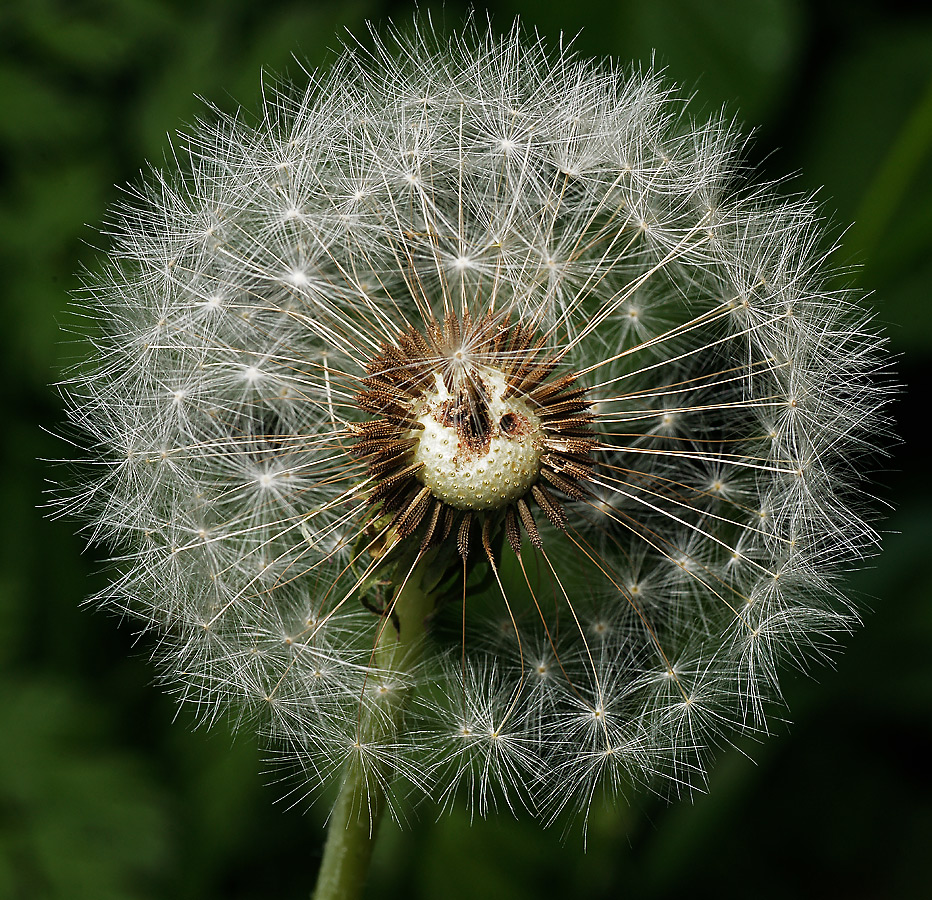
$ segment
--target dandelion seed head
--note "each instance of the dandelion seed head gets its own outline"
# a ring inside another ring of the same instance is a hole
[[[446,42],[421,18],[411,32],[376,38],[371,52],[348,48],[310,87],[270,86],[254,121],[244,113],[200,124],[181,142],[179,171],[155,172],[112,214],[113,251],[80,297],[94,328],[94,356],[62,387],[90,475],[61,489],[59,508],[86,521],[91,539],[111,545],[118,577],[96,600],[144,623],[167,683],[209,724],[225,713],[264,736],[318,788],[355,770],[375,792],[401,779],[444,806],[464,799],[477,813],[522,806],[544,820],[636,781],[675,794],[703,781],[710,748],[767,724],[786,662],[802,667],[821,659],[858,617],[837,586],[837,574],[877,546],[858,471],[885,433],[884,349],[856,295],[837,285],[813,202],[750,184],[739,160],[744,139],[726,118],[696,119],[685,97],[655,73],[592,62],[514,27],[503,35],[474,23]],[[399,631],[398,598],[413,581],[434,593],[416,657],[384,657]]]

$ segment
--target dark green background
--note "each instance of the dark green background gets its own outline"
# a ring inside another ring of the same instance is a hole
[[[928,416],[932,338],[932,13],[911,12],[912,4],[857,0],[838,6],[790,0],[543,0],[495,4],[493,11],[504,28],[516,12],[551,37],[584,29],[576,45],[582,53],[659,62],[710,110],[724,105],[757,133],[749,156],[767,178],[796,173],[787,189],[819,192],[837,234],[854,221],[838,260],[861,266],[849,276],[863,287],[888,331],[903,389],[895,409],[902,441],[879,466],[876,491],[893,505],[883,555],[850,579],[867,618],[835,669],[786,680],[793,725],[777,725],[770,740],[721,753],[705,794],[670,805],[639,795],[625,808],[592,811],[586,856],[577,822],[566,835],[505,815],[472,824],[459,812],[435,823],[429,809],[405,830],[388,823],[377,851],[369,896],[415,898],[788,898],[803,897],[894,898],[924,895],[932,882],[932,513],[928,445],[921,434]],[[324,809],[283,794],[250,738],[192,731],[189,718],[155,687],[145,647],[134,645],[132,629],[78,605],[104,578],[68,523],[44,521],[40,511],[50,467],[35,460],[68,454],[44,429],[56,429],[62,410],[51,383],[81,348],[69,345],[60,331],[79,265],[95,265],[96,225],[146,160],[161,160],[168,133],[205,111],[195,92],[228,109],[257,106],[261,71],[301,73],[290,54],[318,63],[344,25],[360,32],[364,18],[407,20],[410,7],[357,0],[340,5],[282,0],[196,2],[145,0],[5,0],[0,12],[0,476],[0,899],[303,898],[316,872]],[[461,5],[450,1],[441,14],[452,27],[461,20]]]

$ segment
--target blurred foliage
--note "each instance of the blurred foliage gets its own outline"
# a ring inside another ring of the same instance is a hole
[[[137,755],[99,739],[113,731],[98,720],[106,710],[67,685],[62,679],[34,677],[23,679],[10,678],[0,706],[0,723],[6,738],[0,748],[0,896],[61,897],[115,900],[140,893],[133,889],[153,880],[167,860],[168,823],[163,793],[156,788]]]
[[[694,92],[700,109],[728,108],[757,130],[748,158],[768,178],[799,171],[784,189],[819,193],[839,235],[852,220],[840,258],[858,266],[849,276],[872,294],[900,359],[899,429],[905,440],[877,477],[894,506],[884,555],[850,579],[866,610],[866,627],[854,636],[835,671],[790,681],[787,697],[795,725],[758,744],[723,752],[705,793],[669,806],[639,795],[626,808],[592,810],[585,855],[579,822],[545,832],[506,814],[472,825],[463,813],[386,826],[374,862],[371,897],[680,897],[903,897],[923,894],[932,821],[932,572],[927,565],[932,519],[919,412],[929,406],[932,312],[932,15],[906,3],[854,0],[843,6],[790,0],[578,0],[573,4],[506,0],[492,9],[501,25],[518,13],[551,38],[563,32],[581,52],[656,63]],[[274,803],[292,784],[262,785],[274,779],[249,737],[197,732],[153,684],[154,672],[129,627],[80,609],[81,600],[107,577],[67,524],[41,518],[47,459],[67,455],[67,448],[51,436],[62,412],[51,383],[83,349],[61,333],[79,266],[95,266],[98,227],[123,185],[169,151],[165,133],[210,113],[196,94],[227,110],[257,106],[261,72],[300,74],[298,61],[319,65],[345,25],[358,34],[365,19],[406,21],[411,5],[359,0],[337,4],[310,0],[6,0],[0,8],[0,397],[8,414],[3,430],[0,547],[0,896],[11,900],[301,897],[310,889],[320,848],[324,810],[296,794]],[[462,19],[463,4],[452,2],[431,9],[451,29]]]

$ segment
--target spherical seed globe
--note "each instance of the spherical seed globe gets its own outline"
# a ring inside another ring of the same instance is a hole
[[[568,804],[585,807],[598,787],[620,792],[637,780],[676,791],[701,779],[708,749],[746,729],[764,729],[784,664],[813,662],[857,620],[835,577],[877,540],[862,510],[861,461],[883,427],[882,344],[853,294],[837,284],[815,207],[749,182],[739,159],[744,140],[725,119],[693,117],[686,99],[656,73],[587,60],[514,27],[503,36],[472,24],[453,40],[437,39],[423,18],[412,29],[342,53],[327,72],[267,90],[259,116],[217,117],[183,138],[178,167],[154,172],[113,215],[113,249],[82,297],[98,349],[63,389],[90,474],[62,491],[62,508],[87,520],[92,538],[111,547],[118,576],[97,599],[153,632],[152,650],[172,688],[208,722],[228,711],[301,767],[312,790],[362,770],[380,792],[403,783],[444,804],[463,797],[483,813],[501,795],[546,820]],[[404,598],[415,582],[430,602],[421,637],[405,645]]]

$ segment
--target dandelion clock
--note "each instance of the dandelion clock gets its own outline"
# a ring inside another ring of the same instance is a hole
[[[111,215],[112,247],[100,272],[87,277],[81,301],[95,350],[63,386],[83,474],[59,493],[60,508],[88,523],[90,538],[112,549],[114,580],[95,600],[141,627],[167,685],[207,723],[222,715],[259,734],[299,771],[308,793],[334,797],[318,897],[356,896],[380,816],[402,802],[522,811],[546,824],[567,809],[583,818],[594,798],[644,789],[676,795],[702,783],[709,750],[747,731],[765,732],[786,666],[805,667],[824,656],[857,616],[836,585],[843,568],[873,549],[877,537],[864,517],[860,471],[883,410],[882,345],[853,296],[838,286],[813,203],[750,182],[741,162],[743,139],[725,118],[694,118],[683,95],[656,74],[590,61],[516,26],[503,36],[472,24],[448,42],[421,18],[412,29],[342,52],[329,71],[267,89],[258,116],[213,114],[182,139],[168,169],[155,171]]]

